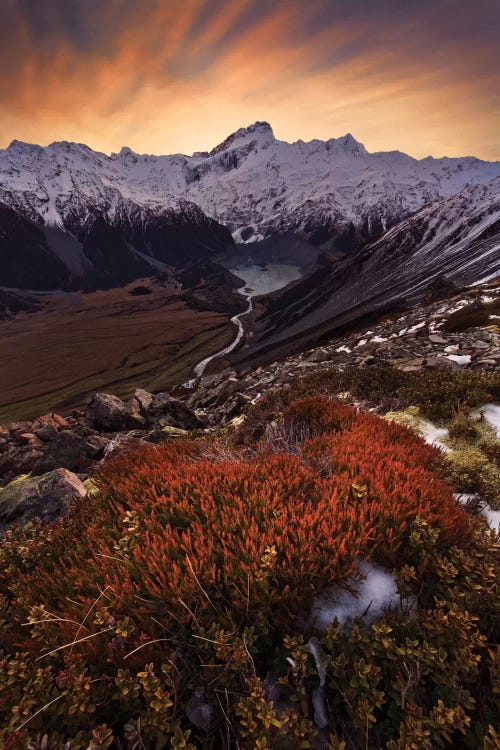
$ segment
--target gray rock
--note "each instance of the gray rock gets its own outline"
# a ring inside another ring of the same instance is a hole
[[[83,484],[76,475],[65,469],[58,469],[37,477],[22,477],[13,481],[0,491],[0,531],[4,531],[10,525],[24,526],[35,518],[40,518],[45,523],[51,522],[66,514],[74,500],[85,497],[86,490]]]
[[[92,462],[101,456],[108,441],[100,436],[93,436],[87,437],[74,434],[67,430],[59,433],[47,446],[42,457],[38,460],[33,469],[33,474],[42,474],[58,468],[64,468],[79,473],[86,471],[91,466]]]
[[[89,425],[97,430],[108,431],[112,432],[140,427],[145,421],[137,415],[132,414],[126,404],[120,399],[114,395],[102,393],[95,393],[87,407],[86,414],[86,420]]]
[[[490,348],[490,344],[481,340],[474,340],[476,341],[472,341],[470,345],[474,348],[477,349],[486,350]]]
[[[203,427],[203,424],[191,408],[181,401],[170,396],[166,393],[155,394],[150,408],[149,413],[156,426],[163,427],[170,426],[188,430],[196,429]]]
[[[430,334],[428,337],[429,341],[430,341],[435,344],[440,344],[444,345],[448,343],[448,340],[444,338],[438,334]]]
[[[39,448],[33,447],[29,445],[21,445],[14,443],[8,443],[2,447],[2,451],[0,454],[0,484],[4,484],[8,482],[16,476],[31,472],[36,464],[43,454],[43,451]]]
[[[415,372],[421,370],[424,364],[424,358],[416,358],[411,360],[397,364],[398,369],[402,370],[404,372]]]
[[[153,402],[154,395],[142,389],[136,389],[133,397],[126,404],[128,412],[135,416],[141,416],[146,418],[149,414],[149,410]]]
[[[461,369],[459,365],[453,361],[445,357],[430,356],[425,358],[424,362],[424,366],[429,369],[450,369],[454,370]]]

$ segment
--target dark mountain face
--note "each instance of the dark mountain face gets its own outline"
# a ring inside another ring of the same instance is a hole
[[[88,211],[84,217],[73,212],[68,215],[66,228],[42,226],[24,217],[14,209],[0,203],[0,286],[38,290],[93,288],[107,288],[124,285],[137,278],[153,275],[169,267],[183,268],[194,261],[203,260],[232,248],[233,240],[227,229],[204,215],[198,207],[187,204],[179,210],[167,209],[160,214],[141,209],[117,213],[112,219],[103,211],[96,209]]]
[[[70,274],[68,268],[53,253],[49,247],[42,228],[6,205],[0,203],[0,286],[25,289],[48,290],[60,287],[65,287],[69,282]]]

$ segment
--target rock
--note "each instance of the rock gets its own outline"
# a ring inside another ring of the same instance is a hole
[[[170,426],[188,430],[196,429],[203,427],[203,424],[191,408],[181,401],[173,398],[168,393],[159,393],[154,396],[149,412],[150,416],[158,427],[165,427]]]
[[[397,363],[396,367],[404,372],[415,372],[421,370],[424,364],[424,358],[414,358],[416,359],[409,360],[405,362]]]
[[[16,439],[22,434],[30,432],[32,427],[32,423],[27,421],[23,421],[25,422],[13,423],[10,427],[10,437]]]
[[[136,389],[133,398],[130,400],[136,402],[138,406],[139,412],[142,416],[147,416],[149,409],[153,403],[154,395],[142,389]]]
[[[65,418],[55,413],[51,413],[36,419],[33,423],[32,430],[37,437],[43,441],[47,442],[55,438],[59,431],[68,427],[69,423]]]
[[[39,448],[33,447],[29,445],[18,445],[12,443],[3,446],[0,456],[0,484],[4,484],[20,474],[30,473],[44,452]]]
[[[147,434],[145,438],[149,442],[157,444],[160,443],[167,442],[173,439],[177,439],[189,435],[189,431],[179,428],[171,426],[167,426],[160,429],[156,429]]]
[[[43,523],[51,522],[66,514],[74,500],[85,497],[86,490],[83,484],[75,474],[65,469],[58,469],[37,477],[22,477],[13,481],[0,491],[0,531],[4,531],[11,524],[24,526],[35,518],[40,518]]]
[[[104,452],[104,448],[108,441],[104,439],[97,439],[93,436],[88,438],[76,435],[69,431],[62,431],[48,444],[43,455],[37,462],[33,469],[33,474],[42,474],[61,467],[78,473],[87,471],[92,463]]]
[[[438,334],[430,334],[428,337],[429,341],[435,344],[439,344],[446,345],[449,341]]]
[[[425,358],[424,362],[424,366],[429,369],[452,369],[456,370],[459,369],[459,365],[446,357],[429,356]]]
[[[112,432],[140,427],[145,422],[141,417],[132,413],[124,402],[114,395],[102,393],[95,393],[87,407],[86,414],[86,420],[89,425],[95,429]]]
[[[481,340],[471,341],[471,346],[475,349],[477,349],[486,350],[490,348],[489,344]]]
[[[41,440],[33,433],[29,432],[27,433],[23,433],[19,435],[17,439],[22,443],[26,443],[33,447],[40,447],[44,445]]]
[[[210,704],[208,704],[205,698],[205,692],[203,687],[199,687],[195,689],[186,706],[186,713],[189,720],[193,725],[207,733],[210,727],[213,710]]]

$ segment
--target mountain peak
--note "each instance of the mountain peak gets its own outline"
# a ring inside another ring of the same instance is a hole
[[[351,133],[348,133],[343,136],[336,138],[331,139],[330,143],[332,143],[339,147],[344,151],[353,155],[366,154],[367,152],[365,146],[361,142],[357,141]]]
[[[214,148],[210,153],[211,156],[221,152],[231,147],[242,145],[253,140],[258,140],[260,144],[269,143],[275,140],[274,134],[271,125],[265,121],[258,121],[248,126],[241,128],[231,134],[221,143]]]

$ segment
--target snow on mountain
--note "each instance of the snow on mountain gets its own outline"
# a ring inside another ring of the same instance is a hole
[[[468,186],[485,185],[500,176],[500,162],[488,163],[472,157],[417,160],[398,151],[370,153],[350,134],[325,141],[287,143],[276,139],[269,123],[259,122],[235,132],[209,152],[167,156],[139,155],[127,148],[108,156],[79,143],[57,142],[45,147],[14,141],[0,153],[0,203],[43,230],[49,250],[68,270],[70,284],[89,274],[97,275],[100,283],[113,283],[116,262],[128,266],[126,277],[152,269],[144,263],[144,255],[157,263],[181,265],[190,259],[227,248],[231,241],[226,226],[237,242],[252,242],[273,236],[293,234],[323,248],[349,251],[381,236],[384,232],[432,202],[455,195]],[[121,250],[116,250],[118,232]]]
[[[314,341],[329,337],[358,322],[370,320],[382,313],[418,304],[430,294],[451,283],[458,287],[486,281],[500,276],[500,177],[485,185],[470,185],[456,195],[433,202],[387,231],[382,237],[305,279],[268,304],[268,310],[257,322],[253,334],[251,351],[241,355],[242,359],[270,349],[274,358],[287,352],[288,342]]]
[[[269,123],[259,122],[232,134],[210,152],[168,156],[140,155],[125,147],[110,156],[92,150],[85,145],[64,142],[52,144],[45,148],[15,141],[0,154],[0,199],[36,220],[42,219],[47,224],[64,226],[73,205],[85,213],[85,206],[99,204],[112,219],[118,202],[128,200],[138,206],[160,212],[166,207],[182,213],[186,202],[194,202],[206,214],[229,228],[237,241],[254,241],[276,233],[295,233],[317,243],[358,233],[365,239],[377,237],[388,228],[432,201],[454,195],[468,185],[485,184],[500,175],[500,162],[488,163],[472,157],[418,160],[397,151],[370,154],[351,134],[325,141],[287,143],[276,139]]]
[[[37,289],[120,285],[140,276],[151,275],[170,266],[184,266],[190,262],[230,248],[233,240],[227,229],[205,215],[198,205],[160,189],[147,191],[127,184],[125,169],[110,158],[81,144],[55,143],[45,148],[15,141],[0,154],[0,207],[9,221],[0,224],[0,285]],[[50,273],[39,273],[48,262]],[[16,221],[8,212],[16,212]]]

